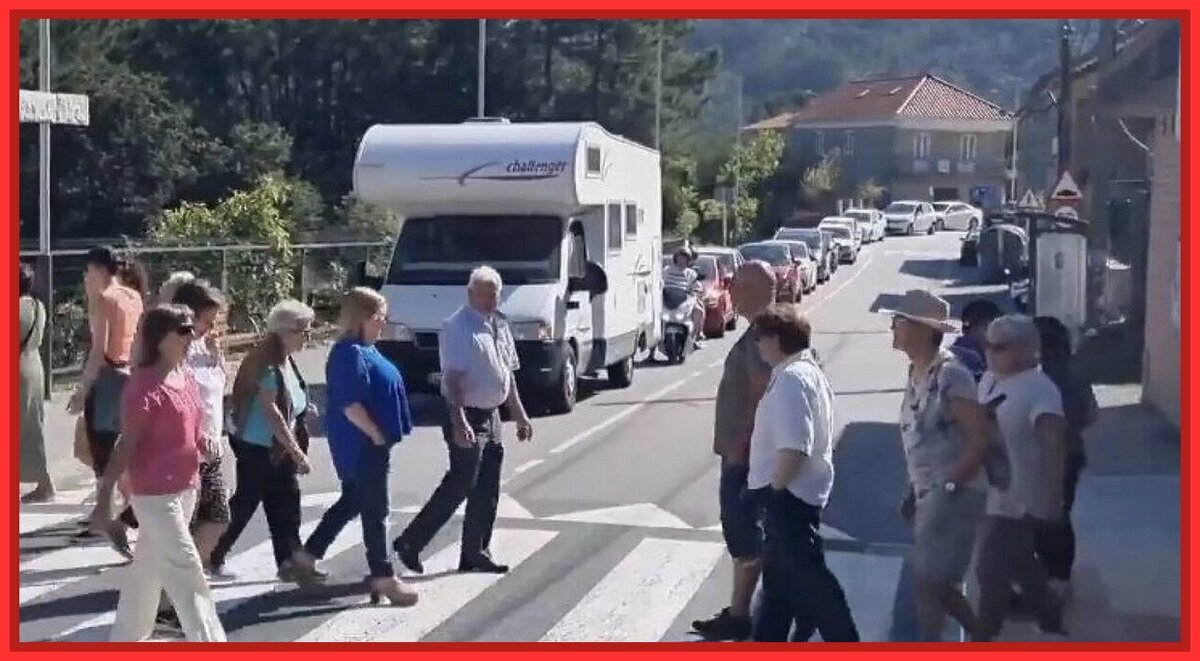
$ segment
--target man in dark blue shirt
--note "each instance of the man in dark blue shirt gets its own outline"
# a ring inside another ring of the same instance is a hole
[[[962,326],[962,335],[951,345],[950,350],[974,375],[976,382],[980,380],[987,368],[983,347],[983,339],[989,324],[1002,314],[999,308],[992,300],[980,298],[972,301],[964,307],[961,318]]]

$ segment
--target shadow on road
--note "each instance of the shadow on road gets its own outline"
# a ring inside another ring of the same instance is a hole
[[[975,284],[974,272],[964,270],[958,263],[957,257],[947,257],[945,258],[910,258],[905,260],[899,269],[901,273],[920,278],[939,281],[950,281],[949,286]]]
[[[845,427],[834,455],[835,477],[832,494],[822,521],[865,543],[902,544],[911,542],[911,533],[899,515],[898,509],[907,484],[907,472],[897,424],[876,422],[852,422]]]

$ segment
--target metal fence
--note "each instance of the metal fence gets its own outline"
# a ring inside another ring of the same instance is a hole
[[[315,307],[319,321],[332,321],[336,296],[347,288],[355,264],[365,261],[382,270],[390,257],[392,242],[356,242],[291,244],[283,253],[265,245],[174,246],[129,246],[122,249],[124,254],[140,262],[148,272],[152,294],[169,274],[178,271],[188,271],[220,288],[230,301],[229,332],[236,335],[257,333],[261,315],[255,313],[271,306],[275,301],[260,300],[262,282],[275,276],[271,269],[284,262],[290,266],[293,283],[291,295]],[[38,290],[49,311],[42,357],[47,365],[47,387],[52,386],[52,377],[64,377],[80,372],[89,342],[83,281],[86,249],[53,250],[47,259],[36,251],[20,252],[21,260],[38,261]]]

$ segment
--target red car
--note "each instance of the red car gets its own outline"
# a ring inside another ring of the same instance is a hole
[[[799,269],[793,258],[790,250],[785,244],[772,242],[759,242],[743,245],[739,249],[744,259],[748,261],[754,260],[765,262],[775,271],[777,285],[776,290],[776,302],[800,303],[802,295]]]
[[[706,313],[703,332],[706,337],[715,338],[723,337],[726,331],[735,330],[737,318],[731,300],[730,290],[732,283],[732,274],[722,267],[717,258],[712,255],[699,255],[693,267],[702,277],[700,284],[703,290],[702,299]]]

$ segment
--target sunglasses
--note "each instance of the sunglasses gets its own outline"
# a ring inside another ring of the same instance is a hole
[[[181,336],[187,337],[191,337],[195,335],[195,327],[190,324],[182,325],[175,329],[175,333]]]

